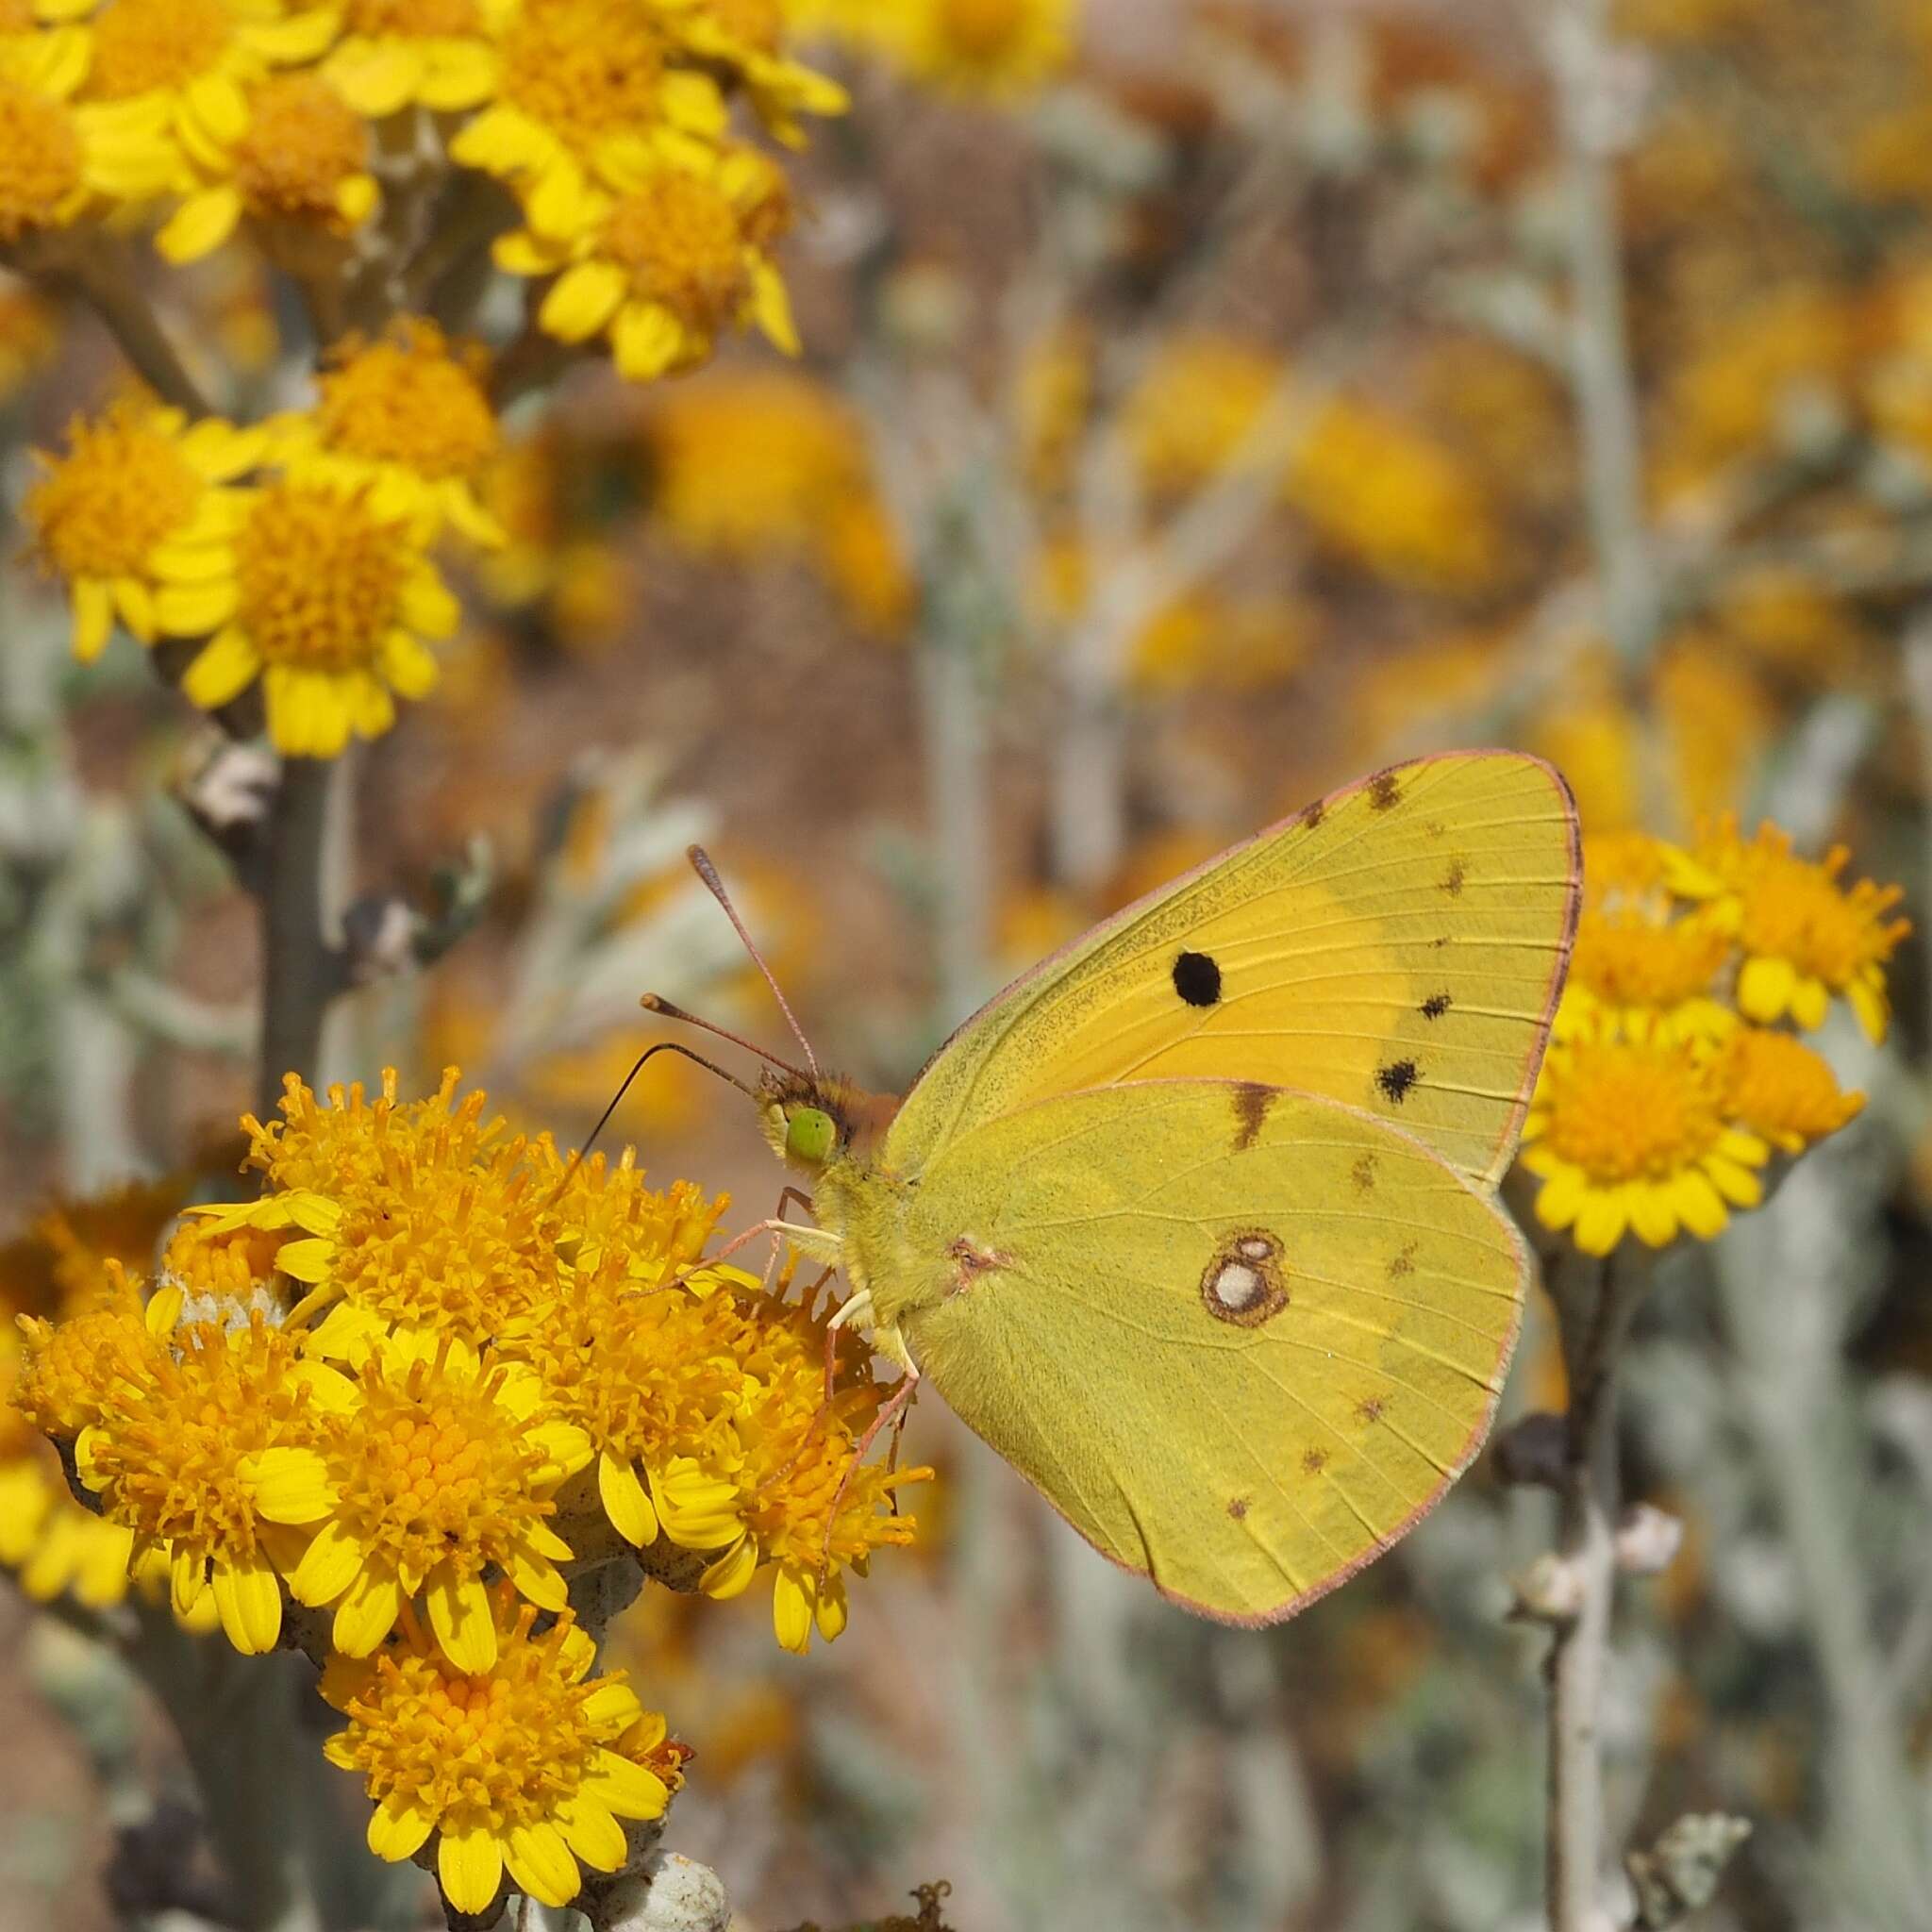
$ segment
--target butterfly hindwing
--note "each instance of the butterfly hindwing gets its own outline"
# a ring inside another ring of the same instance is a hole
[[[1527,1260],[1511,1223],[1472,1185],[1415,1139],[1363,1113],[1316,1096],[1221,1080],[1173,1080],[1070,1093],[1001,1115],[950,1143],[924,1173],[900,1229],[902,1262],[949,1291],[904,1318],[912,1355],[959,1416],[1035,1483],[1091,1542],[1189,1607],[1229,1622],[1274,1622],[1341,1581],[1411,1526],[1473,1456],[1491,1419],[1520,1321]]]
[[[916,1084],[891,1126],[884,1158],[898,1172],[916,1173],[959,1135],[1049,1095],[1139,1080],[1208,1076],[1294,1088],[1337,1099],[1401,1127],[1477,1182],[1492,1187],[1510,1157],[1542,1051],[1574,931],[1580,877],[1574,809],[1560,777],[1540,760],[1511,753],[1453,753],[1390,769],[1264,832],[1124,911],[1016,982],[958,1031]]]

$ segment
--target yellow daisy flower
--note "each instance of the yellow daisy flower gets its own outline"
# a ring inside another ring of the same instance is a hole
[[[906,0],[879,29],[888,48],[910,75],[945,92],[969,100],[1009,102],[1036,92],[1070,64],[1074,42],[1074,0]]]
[[[619,1675],[591,1678],[596,1647],[567,1612],[542,1636],[532,1636],[533,1608],[509,1611],[506,1593],[498,1595],[494,1662],[475,1673],[458,1669],[418,1628],[368,1661],[332,1658],[322,1678],[322,1694],[351,1722],[323,1747],[330,1761],[362,1778],[376,1807],[367,1831],[370,1848],[386,1860],[408,1859],[436,1833],[438,1879],[453,1910],[481,1916],[492,1906],[508,1870],[512,1884],[541,1905],[565,1906],[581,1889],[580,1865],[604,1873],[621,1868],[630,1850],[620,1820],[661,1817],[681,1778],[682,1748],[667,1740],[663,1718],[646,1711]]]
[[[1657,906],[1623,904],[1589,908],[1580,916],[1570,974],[1557,1018],[1557,1033],[1567,1035],[1595,1024],[1636,1027],[1650,1024],[1667,1032],[1721,1034],[1735,1024],[1735,1015],[1710,991],[1733,950],[1730,937],[1708,919],[1695,916],[1672,920]]]
[[[5,0],[0,6],[0,74],[45,95],[62,99],[71,97],[85,79],[92,53],[92,33],[84,21],[93,9],[94,0]]]
[[[323,75],[358,113],[371,119],[384,118],[413,103],[442,113],[473,108],[489,97],[496,79],[493,37],[508,10],[508,0],[346,0],[341,38],[322,64]]]
[[[501,239],[494,253],[499,266],[515,275],[557,276],[540,308],[540,325],[562,341],[582,342],[608,332],[619,373],[634,382],[693,367],[708,359],[722,330],[756,322],[776,347],[794,355],[799,346],[783,281],[766,251],[790,220],[785,180],[767,158],[739,147],[707,167],[650,165],[620,193],[591,193],[580,198],[568,232],[552,232],[540,225],[535,197],[527,211],[530,225]]]
[[[398,484],[431,514],[480,546],[501,546],[506,534],[477,495],[477,485],[500,452],[499,429],[482,381],[484,356],[479,349],[451,343],[432,321],[408,316],[375,341],[351,341],[333,349],[318,380],[321,393],[316,408],[277,425],[277,447],[290,466],[359,484]]]
[[[1719,1073],[1725,1084],[1731,1113],[1740,1124],[1788,1155],[1794,1155],[1842,1127],[1864,1108],[1864,1094],[1842,1091],[1827,1060],[1789,1033],[1746,1025],[1736,1028],[1724,1042],[1719,1058]]]
[[[211,418],[191,425],[181,410],[131,398],[115,405],[92,423],[78,416],[70,423],[66,456],[34,453],[43,473],[26,492],[21,510],[42,565],[64,580],[73,610],[75,652],[85,662],[99,656],[117,618],[136,639],[151,643],[157,635],[155,599],[173,570],[191,564],[234,534],[245,497],[226,485],[259,462],[266,443],[263,434]]]
[[[1279,365],[1265,350],[1238,339],[1206,331],[1176,336],[1164,342],[1136,381],[1123,407],[1123,426],[1127,444],[1147,486],[1158,491],[1188,491],[1220,474],[1251,436],[1279,381]]]
[[[156,248],[176,265],[205,257],[228,240],[244,215],[263,226],[266,238],[317,236],[341,241],[370,218],[379,200],[379,187],[371,168],[371,129],[347,102],[318,72],[303,71],[271,75],[236,95],[230,113],[190,148],[196,185],[156,236]]]
[[[531,226],[549,238],[567,238],[602,214],[603,191],[630,187],[657,156],[689,156],[722,139],[727,120],[724,94],[709,74],[670,64],[675,46],[668,20],[631,0],[521,0],[501,32],[492,99],[450,142],[452,158],[516,184]]]
[[[420,697],[433,685],[437,669],[425,641],[453,635],[461,612],[427,553],[434,527],[416,491],[389,478],[362,488],[305,468],[250,491],[233,534],[187,558],[155,599],[156,628],[167,636],[209,638],[182,678],[183,692],[207,709],[228,703],[260,679],[272,741],[286,755],[325,758],[339,755],[353,736],[377,738],[394,723],[394,696]]]
[[[738,76],[765,127],[782,142],[798,146],[805,139],[799,117],[839,115],[849,108],[849,95],[836,81],[789,58],[783,47],[789,30],[784,0],[702,0],[679,22],[682,45],[693,56],[718,63]]]
[[[312,61],[325,50],[335,34],[336,11],[326,7],[288,12],[276,0],[114,0],[96,16],[86,97],[158,119],[192,169],[223,171],[222,158],[241,139],[249,120],[248,92],[277,68]]]
[[[245,1327],[202,1323],[167,1326],[179,1295],[157,1296],[146,1321],[124,1308],[104,1309],[94,1324],[119,1323],[125,1330],[118,1348],[93,1349],[85,1358],[100,1378],[78,1391],[78,1406],[94,1413],[73,1440],[73,1458],[81,1482],[100,1498],[105,1521],[131,1531],[134,1560],[163,1553],[169,1567],[172,1604],[178,1616],[190,1616],[211,1591],[221,1626],[237,1650],[256,1655],[273,1648],[280,1633],[283,1607],[275,1557],[288,1557],[290,1545],[259,1509],[249,1459],[271,1446],[309,1436],[342,1378],[297,1357],[297,1338],[255,1317]],[[19,1399],[24,1410],[56,1433],[76,1405],[58,1386],[61,1371],[70,1376],[78,1359],[69,1331],[89,1324],[86,1318],[51,1332],[39,1324]]]
[[[387,1338],[364,1361],[357,1384],[320,1369],[343,1385],[340,1402],[313,1445],[281,1444],[258,1454],[249,1465],[259,1510],[267,1519],[315,1532],[288,1582],[296,1602],[334,1608],[332,1644],[344,1657],[366,1657],[391,1634],[406,1600],[424,1595],[431,1629],[445,1656],[461,1671],[487,1672],[496,1661],[496,1631],[484,1573],[499,1569],[527,1600],[553,1613],[566,1608],[566,1585],[556,1566],[573,1552],[547,1525],[556,1487],[591,1459],[591,1441],[579,1427],[549,1418],[542,1384],[529,1368],[485,1361],[453,1338],[420,1335]]]
[[[142,105],[76,104],[0,71],[0,244],[17,246],[42,234],[67,228],[105,204],[138,206],[163,194],[176,178],[179,164],[167,135],[166,111]]]
[[[1734,1124],[1724,1074],[1710,1041],[1668,1037],[1655,1027],[1620,1033],[1587,1027],[1550,1047],[1523,1134],[1521,1165],[1541,1181],[1534,1210],[1544,1226],[1568,1233],[1585,1255],[1607,1256],[1630,1233],[1651,1248],[1666,1245],[1683,1232],[1709,1240],[1727,1224],[1730,1208],[1754,1208],[1761,1198],[1760,1169],[1770,1156],[1765,1141]]]
[[[1903,897],[1902,888],[1861,880],[1847,887],[1840,877],[1851,856],[1843,846],[1834,847],[1821,862],[1796,857],[1790,835],[1767,822],[1749,841],[1740,837],[1735,820],[1727,819],[1699,841],[1673,876],[1673,889],[1683,898],[1709,901],[1711,919],[1733,938],[1743,958],[1737,987],[1737,1004],[1747,1018],[1766,1025],[1789,1016],[1807,1030],[1822,1025],[1833,996],[1844,996],[1869,1040],[1882,1041],[1890,1018],[1885,967],[1910,928],[1908,920],[1887,918]]]

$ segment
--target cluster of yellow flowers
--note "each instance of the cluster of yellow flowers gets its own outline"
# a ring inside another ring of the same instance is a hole
[[[404,1104],[390,1074],[378,1098],[335,1089],[323,1104],[291,1075],[278,1122],[244,1122],[264,1191],[252,1202],[192,1208],[163,1247],[150,1292],[116,1260],[92,1302],[57,1321],[27,1317],[17,1408],[58,1445],[126,1566],[165,1575],[176,1614],[214,1622],[244,1654],[292,1641],[325,1663],[324,1694],[351,1720],[328,1755],[363,1776],[376,1807],[369,1842],[385,1858],[412,1857],[436,1832],[436,1868],[452,1907],[481,1912],[504,1881],[547,1904],[575,1895],[582,1866],[614,1871],[627,1855],[620,1821],[661,1814],[685,1755],[617,1677],[590,1678],[594,1644],[573,1610],[572,1583],[614,1565],[711,1597],[734,1597],[769,1573],[778,1641],[797,1652],[845,1625],[845,1574],[915,1529],[891,1505],[897,1487],[930,1474],[857,1463],[856,1445],[884,1399],[867,1360],[812,1307],[700,1257],[724,1203],[686,1183],[650,1192],[630,1159],[566,1161],[547,1140],[512,1137],[449,1072],[433,1097]]]
[[[1793,1158],[1855,1117],[1864,1097],[1842,1091],[1827,1061],[1795,1035],[1823,1025],[1834,1000],[1842,999],[1874,1043],[1888,1029],[1886,966],[1909,925],[1893,915],[1901,889],[1841,880],[1849,854],[1837,847],[1821,862],[1798,857],[1788,835],[1768,823],[1748,840],[1726,819],[1684,849],[1632,832],[1586,841],[1587,896],[1568,987],[1523,1138],[1522,1167],[1538,1181],[1536,1218],[1590,1255],[1606,1256],[1628,1236],[1655,1249],[1686,1233],[1707,1240],[1724,1228],[1731,1210],[1759,1205],[1774,1159]]]

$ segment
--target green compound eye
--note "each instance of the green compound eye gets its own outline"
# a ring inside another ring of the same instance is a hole
[[[800,1108],[790,1113],[787,1124],[786,1149],[788,1155],[808,1164],[821,1165],[830,1158],[837,1144],[838,1131],[833,1118],[821,1108]]]

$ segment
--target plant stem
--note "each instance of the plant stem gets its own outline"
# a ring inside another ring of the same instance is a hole
[[[1659,615],[1644,515],[1639,408],[1629,353],[1615,181],[1607,119],[1606,76],[1609,70],[1606,0],[1565,0],[1551,25],[1551,48],[1564,149],[1572,291],[1572,375],[1578,408],[1586,509],[1601,580],[1605,628],[1628,673],[1641,668],[1654,643]]]
[[[1616,1567],[1613,1537],[1620,1505],[1616,1427],[1616,1374],[1629,1319],[1648,1267],[1602,1261],[1566,1252],[1557,1264],[1552,1287],[1570,1386],[1564,1473],[1557,1555],[1574,1579],[1574,1613],[1557,1625],[1547,1663],[1549,1800],[1546,1840],[1547,1905],[1551,1932],[1601,1932],[1606,1924],[1600,1904],[1605,1836],[1600,1729]]]
[[[48,280],[72,290],[92,308],[111,334],[134,371],[160,399],[199,419],[211,413],[210,405],[182,362],[139,284],[125,249],[100,242],[77,250],[49,275]]]
[[[294,1073],[312,1085],[319,1070],[323,1026],[327,1006],[340,988],[340,957],[325,925],[324,866],[333,789],[344,781],[345,761],[291,758],[284,760],[281,782],[270,812],[262,898],[264,984],[259,1095],[264,1111],[276,1106],[284,1074]]]

